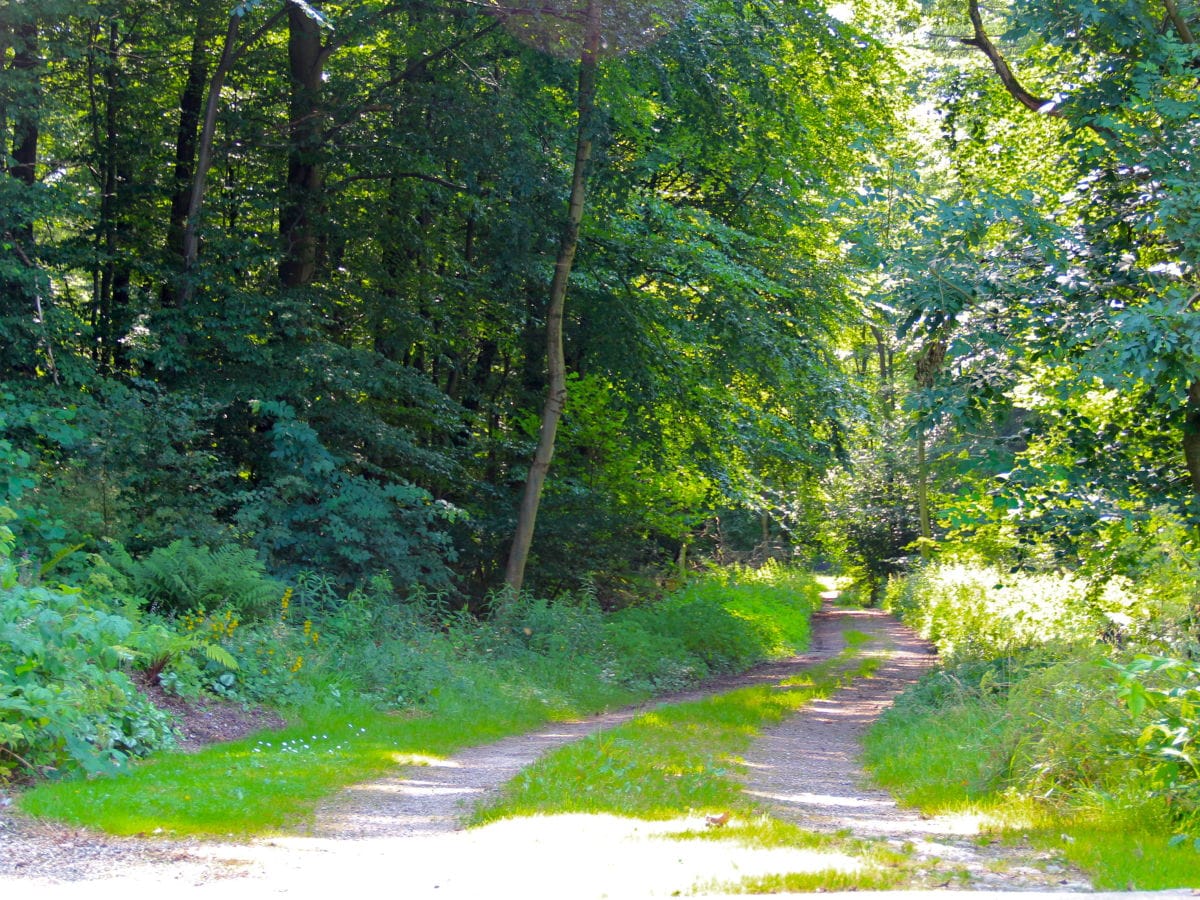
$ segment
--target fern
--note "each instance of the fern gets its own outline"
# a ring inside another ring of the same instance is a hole
[[[208,659],[232,671],[240,669],[237,660],[227,649],[197,633],[184,634],[173,631],[160,623],[153,623],[134,632],[130,637],[130,648],[119,648],[123,650],[131,650],[151,679],[158,681],[163,671],[183,658],[193,650],[198,650]]]
[[[227,650],[218,644],[207,642],[203,642],[200,646],[206,658],[230,670],[236,670],[239,668],[236,658]]]
[[[207,547],[199,547],[183,540],[178,540],[135,561],[123,548],[115,547],[105,556],[108,566],[120,576],[128,592],[141,598],[151,610],[167,614],[179,614],[195,608],[229,607],[244,619],[262,618],[272,612],[286,586],[267,575],[263,564],[252,550],[232,545],[213,550]]]

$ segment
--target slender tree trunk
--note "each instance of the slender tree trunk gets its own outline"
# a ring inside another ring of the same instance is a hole
[[[242,16],[230,15],[220,57],[209,84],[197,152],[196,163],[188,193],[188,201],[181,243],[182,253],[182,274],[176,292],[176,307],[187,308],[194,296],[196,288],[193,269],[199,257],[199,222],[206,190],[208,172],[211,166],[220,94],[225,80],[236,58],[237,41]]]
[[[199,132],[205,97],[205,86],[208,76],[208,47],[214,36],[214,22],[203,5],[198,11],[185,84],[179,100],[179,119],[175,147],[174,181],[166,237],[166,247],[170,258],[180,265],[184,259],[184,235],[188,217],[192,183],[195,172]]]
[[[1183,447],[1191,488],[1194,493],[1200,494],[1200,380],[1191,382],[1189,388],[1183,439]]]
[[[930,551],[927,542],[932,538],[928,494],[929,476],[927,456],[927,441],[925,427],[919,429],[917,453],[918,473],[917,494],[920,535],[923,540],[920,550],[922,558],[928,560]]]
[[[0,28],[0,67],[7,58],[9,49],[13,46],[14,35],[12,27],[4,23]],[[0,97],[0,148],[7,144],[9,131],[9,112],[6,98]],[[8,175],[9,171],[8,153],[0,155],[0,174]]]
[[[566,293],[578,241],[585,200],[587,175],[592,149],[592,122],[595,100],[601,27],[601,0],[590,0],[587,7],[585,36],[580,61],[577,101],[577,128],[576,149],[567,218],[562,235],[549,297],[546,320],[548,387],[542,413],[538,442],[524,489],[506,569],[505,584],[515,593],[521,591],[543,487],[552,459],[558,424],[566,404],[566,376],[563,343],[563,319]]]
[[[918,465],[917,482],[917,494],[920,535],[922,539],[921,554],[924,559],[929,559],[929,542],[932,538],[931,523],[931,516],[929,508],[929,470],[927,450],[928,433],[924,423],[918,425],[917,458]],[[947,348],[947,340],[942,334],[929,339],[914,358],[915,382],[927,391],[936,383],[937,375],[943,364]]]
[[[291,87],[288,170],[280,211],[280,234],[283,248],[280,266],[280,280],[285,289],[311,284],[317,271],[319,255],[317,219],[322,197],[324,177],[320,159],[323,120],[320,109],[325,52],[322,46],[320,25],[297,6],[289,4],[288,13],[289,32],[288,53]]]

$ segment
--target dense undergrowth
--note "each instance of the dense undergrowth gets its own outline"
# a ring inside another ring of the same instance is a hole
[[[311,572],[286,585],[267,576],[252,555],[216,556],[205,549],[177,543],[136,560],[120,552],[93,558],[72,587],[23,570],[9,534],[3,533],[0,573],[0,778],[42,782],[20,800],[29,811],[131,833],[158,827],[184,832],[225,833],[277,828],[310,810],[320,795],[393,765],[396,753],[438,754],[534,726],[548,718],[576,715],[681,687],[804,647],[820,587],[808,575],[778,567],[713,571],[654,601],[605,614],[587,592],[551,599],[497,595],[484,616],[452,608],[441,598],[417,590],[403,596],[379,578],[348,594]],[[132,767],[133,760],[173,746],[172,722],[137,691],[131,678],[137,671],[185,697],[208,694],[282,708],[295,725],[290,731],[184,758],[169,754]],[[81,780],[76,775],[117,775]]]
[[[1172,544],[1160,548],[1121,525],[1096,535],[1091,555],[1073,572],[971,563],[936,562],[889,586],[887,604],[938,645],[943,665],[900,699],[868,737],[867,760],[877,779],[906,800],[933,812],[976,808],[1031,832],[1089,870],[1099,888],[1160,888],[1200,885],[1200,646],[1196,639],[1196,571],[1179,553],[1179,531],[1157,535]],[[1124,556],[1125,575],[1113,568],[1135,540],[1142,552]]]

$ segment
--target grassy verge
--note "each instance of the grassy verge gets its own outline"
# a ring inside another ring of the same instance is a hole
[[[392,715],[364,705],[357,709],[308,709],[299,715],[296,725],[190,754],[171,753],[149,759],[122,776],[44,784],[21,796],[20,807],[30,814],[97,828],[114,834],[165,833],[181,835],[245,835],[279,832],[307,819],[321,799],[343,787],[384,774],[407,756],[444,756],[468,745],[482,743],[531,728],[545,720],[541,710],[528,705],[482,711],[467,708],[447,709],[436,715]]]
[[[849,662],[856,652],[852,646],[840,657],[776,685],[747,687],[697,701],[659,707],[618,728],[603,732],[551,753],[510,782],[499,799],[475,813],[475,825],[512,816],[574,812],[605,813],[648,819],[668,819],[700,811],[728,812],[743,821],[760,818],[760,810],[746,798],[733,775],[738,756],[765,727],[772,726],[814,699],[824,697],[851,678],[872,673],[878,665],[876,658]]]
[[[1086,797],[1078,791],[1057,799],[1051,790],[1038,797],[1014,786],[1013,772],[1030,748],[1023,745],[1022,721],[1033,719],[1020,705],[1021,693],[958,690],[953,697],[931,696],[928,687],[917,687],[897,703],[866,736],[864,760],[876,781],[904,802],[930,814],[975,814],[985,816],[1003,838],[1025,837],[1043,849],[1052,851],[1087,872],[1097,890],[1152,890],[1200,886],[1200,853],[1191,841],[1173,842],[1175,829],[1168,806],[1160,800],[1132,798],[1098,789]],[[1067,750],[1074,758],[1058,762],[1086,768],[1088,761],[1078,750]],[[1055,758],[1044,749],[1037,755],[1042,766],[1054,766]],[[1086,725],[1066,723],[1076,735],[1086,735]]]
[[[878,781],[906,802],[932,814],[969,812],[988,816],[1006,839],[1020,836],[1082,868],[1098,889],[1200,887],[1200,771],[1194,762],[1200,742],[1200,703],[1193,613],[1195,570],[1190,563],[1180,569],[1169,554],[1142,550],[1128,558],[1154,562],[1151,580],[1115,575],[1110,556],[1086,578],[1085,571],[1032,571],[975,563],[934,563],[888,585],[887,604],[937,646],[944,666],[904,694],[867,736],[865,759]],[[1136,536],[1122,531],[1118,539],[1141,547]]]
[[[905,880],[908,860],[871,842],[808,831],[770,817],[744,793],[735,773],[739,757],[759,734],[813,700],[824,697],[852,679],[873,675],[881,659],[860,656],[868,636],[847,631],[845,651],[838,657],[778,684],[747,687],[700,700],[655,709],[628,723],[552,752],[511,781],[497,800],[476,812],[471,824],[483,824],[508,817],[568,813],[611,814],[629,818],[665,820],[703,813],[728,816],[726,827],[678,833],[676,839],[734,841],[747,846],[765,848],[799,848],[852,854],[861,868],[786,873],[708,887],[734,893],[772,893],[787,891],[887,889]]]
[[[197,754],[164,753],[127,767],[119,776],[49,782],[22,793],[18,806],[30,814],[122,834],[239,835],[278,833],[306,822],[321,799],[345,786],[380,776],[406,756],[439,756],[533,728],[549,719],[574,717],[644,699],[657,691],[679,687],[712,673],[741,670],[758,661],[803,649],[808,639],[807,618],[816,603],[817,585],[803,575],[781,571],[719,573],[662,602],[606,618],[577,606],[528,601],[504,606],[491,621],[474,625],[459,619],[448,631],[373,634],[367,648],[395,647],[397,681],[373,688],[372,696],[420,696],[419,703],[400,709],[382,709],[346,689],[346,680],[366,664],[351,646],[327,652],[329,671],[305,664],[310,691],[325,698],[293,710],[289,729],[207,749]],[[322,679],[339,682],[340,690],[324,688]]]

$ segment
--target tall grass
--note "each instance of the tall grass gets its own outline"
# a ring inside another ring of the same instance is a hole
[[[934,565],[889,588],[888,602],[942,650],[944,666],[901,697],[866,737],[865,761],[876,779],[906,801],[932,813],[975,810],[1024,830],[1086,868],[1099,888],[1200,886],[1200,809],[1196,767],[1181,758],[1192,754],[1200,732],[1200,705],[1187,699],[1196,693],[1185,681],[1192,667],[1139,656],[1136,636],[1157,630],[1138,620],[1139,600],[1118,582],[1104,590],[1069,575],[1006,573],[994,568]]]

